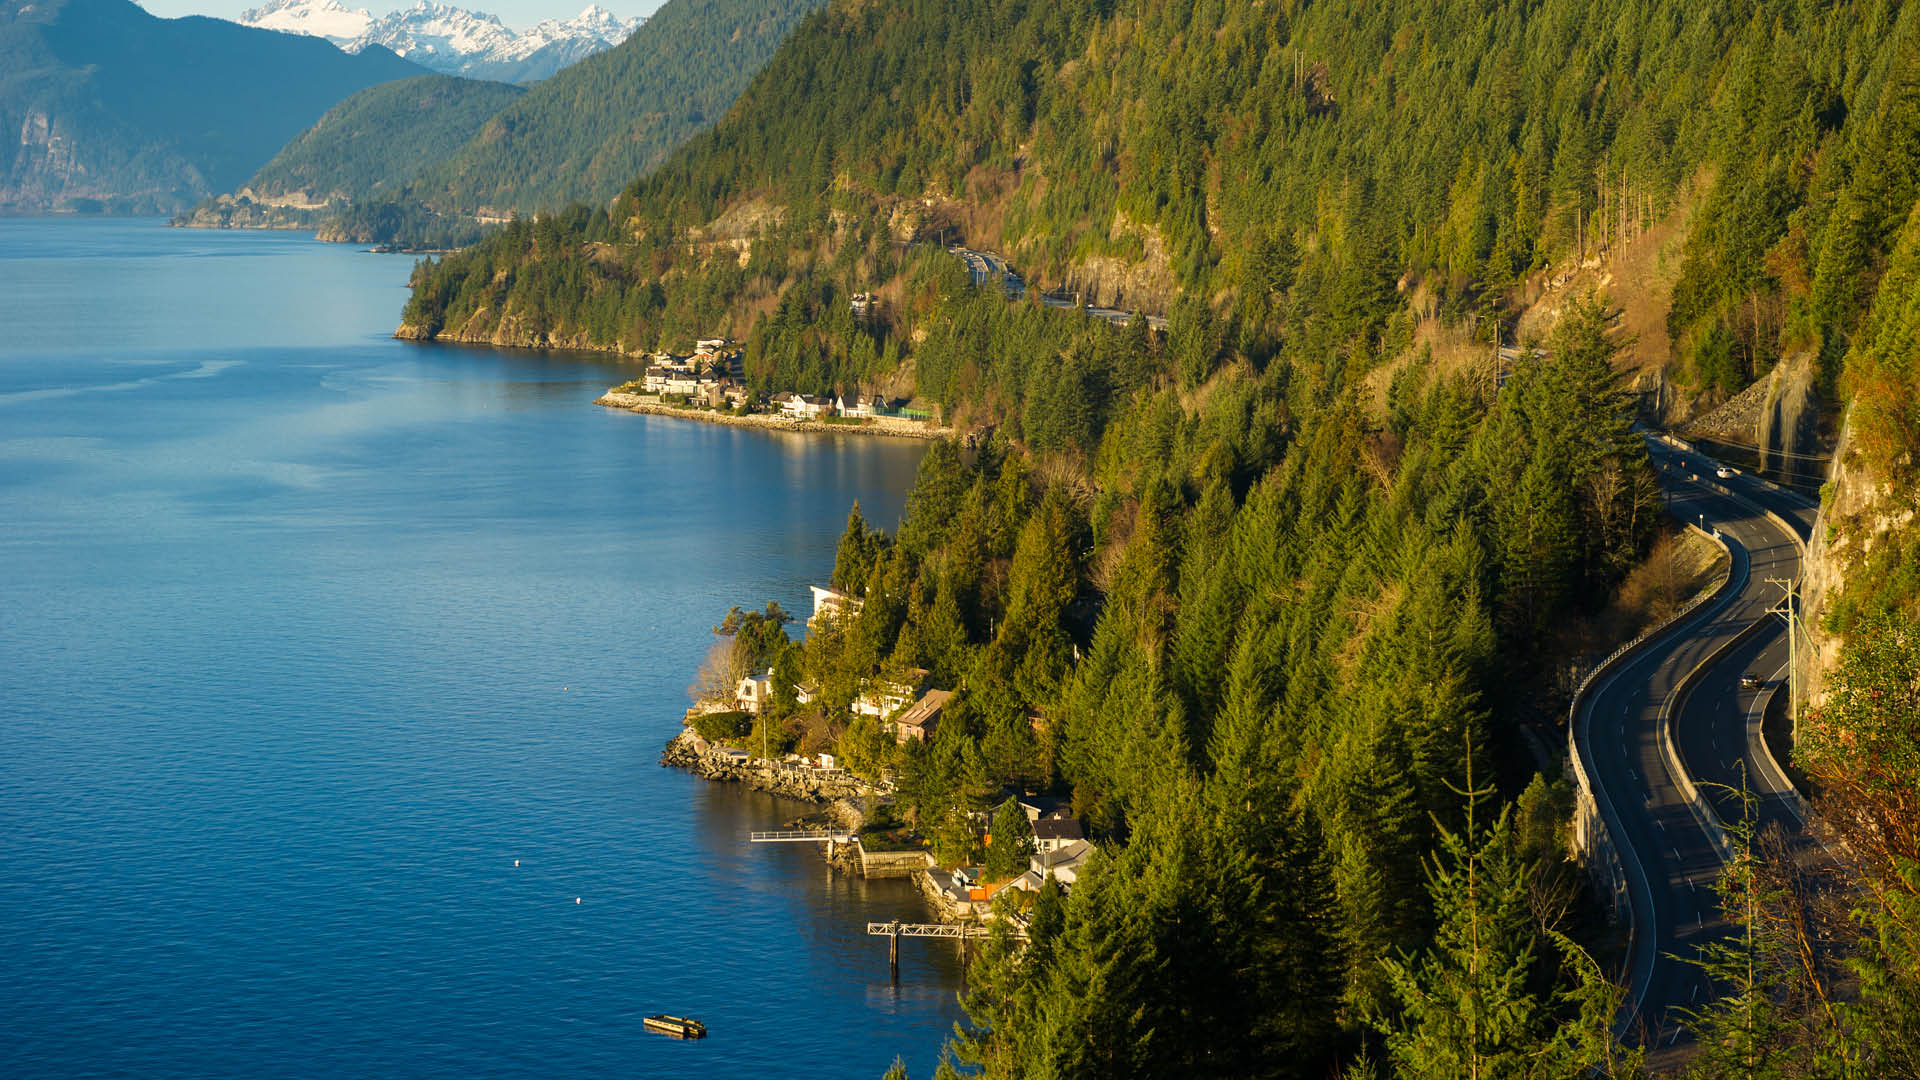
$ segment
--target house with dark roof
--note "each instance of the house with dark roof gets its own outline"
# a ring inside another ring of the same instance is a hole
[[[1041,817],[1032,822],[1036,850],[1041,853],[1055,852],[1073,843],[1085,840],[1084,828],[1080,819],[1069,816]]]

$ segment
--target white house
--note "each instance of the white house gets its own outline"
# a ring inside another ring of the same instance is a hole
[[[834,409],[833,399],[811,395],[789,394],[780,403],[783,414],[793,419],[814,420],[833,415]]]
[[[1081,839],[1054,851],[1037,853],[1030,858],[1030,868],[1042,878],[1052,876],[1063,885],[1073,885],[1077,879],[1077,875],[1096,848],[1088,841]]]
[[[853,702],[851,708],[856,713],[881,718],[887,717],[907,707],[922,690],[930,673],[926,669],[916,668],[907,673],[905,681],[889,680],[871,680],[863,684],[861,694]]]
[[[750,675],[740,681],[736,689],[736,701],[741,711],[757,715],[772,701],[773,672],[770,667],[763,675],[757,676]]]
[[[1040,853],[1057,852],[1073,844],[1085,842],[1084,831],[1081,821],[1077,818],[1063,816],[1059,817],[1042,817],[1032,822],[1036,849]]]
[[[810,626],[821,620],[836,620],[847,614],[856,614],[861,610],[862,600],[830,587],[810,586],[813,597],[813,613],[809,620]]]

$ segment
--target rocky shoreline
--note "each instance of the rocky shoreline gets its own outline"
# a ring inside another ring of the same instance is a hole
[[[815,804],[831,804],[865,797],[878,791],[874,786],[850,773],[788,766],[783,763],[749,759],[742,761],[725,753],[724,749],[712,745],[690,728],[685,728],[664,747],[660,760],[661,766],[683,768],[697,776],[714,781],[741,783],[753,789]]]
[[[798,420],[762,413],[744,415],[663,405],[636,394],[610,391],[594,401],[597,405],[639,413],[666,416],[709,423],[787,431],[885,436],[929,440],[945,438],[954,434],[954,429],[905,421],[894,423],[876,421],[863,424],[836,424],[813,420]]]

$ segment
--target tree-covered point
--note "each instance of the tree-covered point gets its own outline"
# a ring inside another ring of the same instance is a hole
[[[1413,988],[1454,976],[1409,962],[1404,983],[1387,964],[1470,934],[1474,919],[1508,937],[1485,945],[1508,969],[1468,988],[1505,992],[1536,1019],[1490,1037],[1507,1061],[1555,1040],[1564,1061],[1604,1042],[1611,1011],[1597,967],[1562,936],[1568,896],[1559,831],[1568,803],[1541,784],[1492,830],[1459,792],[1519,794],[1533,771],[1515,729],[1527,708],[1508,688],[1539,662],[1540,629],[1602,598],[1650,539],[1658,499],[1611,364],[1604,308],[1575,308],[1552,341],[1553,359],[1526,361],[1493,397],[1483,381],[1400,387],[1392,428],[1367,422],[1337,363],[1223,370],[1196,396],[1165,377],[1117,391],[1092,425],[1086,475],[1050,469],[1000,438],[970,453],[947,441],[929,447],[899,526],[890,536],[852,512],[832,580],[863,600],[857,612],[772,641],[777,695],[805,685],[813,701],[786,695],[764,718],[773,744],[836,749],[850,769],[894,774],[898,809],[946,864],[984,860],[992,877],[1024,866],[1024,814],[1002,795],[1007,789],[1067,793],[1102,849],[1071,894],[1034,900],[1032,946],[991,949],[967,997],[972,1023],[953,1049],[988,1075],[1323,1075],[1364,1048],[1401,1055],[1379,1032],[1420,1026]],[[916,669],[954,695],[929,739],[900,742],[850,705],[867,685]],[[1517,890],[1454,907],[1464,866],[1423,874],[1424,860],[1451,834],[1450,859],[1486,860]],[[1120,332],[1110,346],[1118,369],[1152,365]],[[723,622],[741,650],[754,616]]]
[[[467,141],[487,120],[526,92],[522,87],[444,75],[428,75],[369,88],[341,102],[252,176],[246,185],[258,197],[277,197],[303,192],[313,201],[352,201],[392,195],[413,176],[421,161],[445,156]]]

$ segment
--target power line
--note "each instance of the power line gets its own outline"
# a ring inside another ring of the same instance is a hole
[[[1761,448],[1757,444],[1745,443],[1716,436],[1701,435],[1688,437],[1689,442],[1710,442],[1752,451],[1757,454],[1762,453]],[[1785,451],[1769,449],[1764,451],[1765,455],[1824,463],[1832,460],[1832,454],[1821,455],[1793,453]]]

